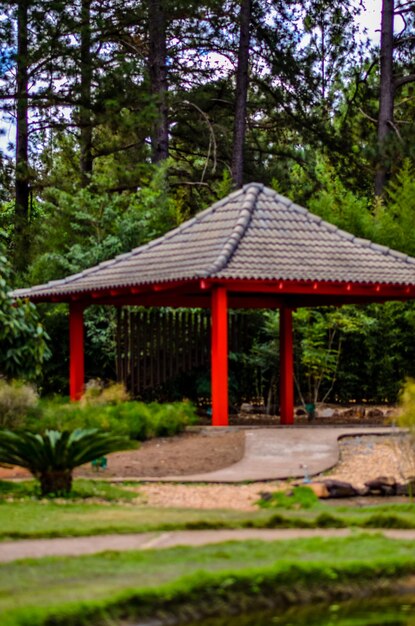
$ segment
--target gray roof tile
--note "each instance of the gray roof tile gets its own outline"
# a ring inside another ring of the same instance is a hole
[[[231,194],[164,236],[147,244],[64,279],[13,292],[16,297],[37,297],[62,296],[108,288],[140,285],[175,280],[185,280],[210,277],[228,279],[236,278],[334,281],[362,283],[415,284],[415,260],[401,253],[356,237],[326,222],[284,197],[260,184],[252,183]]]

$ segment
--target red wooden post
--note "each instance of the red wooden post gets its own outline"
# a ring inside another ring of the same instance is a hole
[[[294,423],[294,398],[293,343],[292,320],[292,310],[282,305],[280,312],[280,423],[285,425]]]
[[[212,411],[212,426],[224,426],[228,425],[228,323],[227,292],[225,287],[213,287],[211,299],[211,385]]]
[[[70,400],[75,401],[79,400],[83,393],[84,389],[84,333],[83,314],[84,306],[80,303],[71,301],[69,313],[69,332],[70,354],[70,377]]]

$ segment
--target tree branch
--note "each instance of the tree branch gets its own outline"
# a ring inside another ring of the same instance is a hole
[[[414,74],[410,74],[406,76],[403,76],[394,80],[394,88],[397,89],[397,88],[409,83],[414,82],[415,82],[415,72]]]

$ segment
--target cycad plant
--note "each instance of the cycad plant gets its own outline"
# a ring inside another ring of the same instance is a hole
[[[43,435],[26,432],[0,431],[0,463],[4,463],[14,465],[28,469],[40,483],[42,497],[50,494],[65,495],[71,491],[72,483],[72,473],[74,468],[94,460],[112,452],[133,448],[138,445],[126,437],[114,435],[110,433],[102,432],[97,429],[77,429],[71,432],[65,431],[47,430]]]

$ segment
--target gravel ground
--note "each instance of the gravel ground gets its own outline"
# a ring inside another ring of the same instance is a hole
[[[231,509],[247,511],[258,509],[254,502],[259,500],[261,492],[284,488],[285,483],[268,482],[238,485],[220,484],[173,484],[151,483],[144,484],[136,489],[145,496],[145,501],[150,505],[164,507],[210,509]]]
[[[322,478],[330,478],[350,482],[358,488],[363,488],[365,482],[381,476],[393,477],[398,482],[404,482],[415,474],[415,464],[414,454],[405,435],[395,437],[368,435],[364,436],[346,437],[340,440],[339,444],[340,452],[340,463]]]
[[[413,473],[414,460],[402,438],[369,435],[343,438],[339,441],[340,463],[330,471],[314,478],[318,480],[330,478],[351,482],[355,487],[363,487],[366,481],[382,476],[390,476],[401,482]],[[157,506],[212,509],[213,508],[228,508],[248,511],[257,509],[255,503],[259,498],[261,492],[289,488],[291,482],[259,482],[240,485],[208,484],[201,485],[152,483],[140,486],[139,490],[145,497],[147,504]]]

